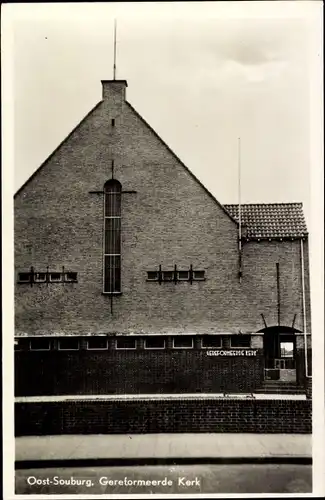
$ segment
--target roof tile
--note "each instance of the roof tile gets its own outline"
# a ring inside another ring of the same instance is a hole
[[[247,230],[247,238],[258,238],[262,239],[279,238],[302,238],[308,235],[302,207],[302,203],[275,203],[273,204],[245,204],[241,205],[241,221]],[[227,204],[223,206],[234,219],[239,220],[239,205]]]

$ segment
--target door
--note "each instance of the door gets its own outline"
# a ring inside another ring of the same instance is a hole
[[[265,380],[276,380],[282,382],[296,382],[295,354],[296,350],[295,333],[283,333],[279,327],[264,329],[264,345],[265,367]]]

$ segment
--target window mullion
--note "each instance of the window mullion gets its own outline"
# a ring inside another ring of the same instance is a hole
[[[121,187],[117,180],[110,180],[104,187],[105,196],[104,231],[104,291],[109,293],[120,292],[120,271],[121,249],[121,217],[120,213],[121,207]]]

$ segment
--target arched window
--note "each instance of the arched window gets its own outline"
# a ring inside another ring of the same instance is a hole
[[[116,180],[113,179],[106,182],[104,186],[104,288],[103,292],[112,294],[121,292],[121,184]]]

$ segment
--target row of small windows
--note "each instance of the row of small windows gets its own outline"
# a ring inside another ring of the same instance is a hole
[[[171,270],[165,271],[161,270],[155,271],[147,271],[147,281],[156,281],[160,282],[162,281],[166,282],[175,281],[205,281],[205,271],[201,270],[195,270],[192,269],[188,270]]]
[[[18,272],[18,283],[44,283],[77,282],[78,280],[77,272]],[[205,272],[200,270],[198,271],[192,270],[192,276],[190,271],[147,271],[147,278],[148,281],[199,281],[205,280]],[[107,265],[107,271],[106,275],[109,282],[120,282],[120,256],[107,256],[105,258],[105,265]],[[112,286],[112,292],[120,292],[120,287],[116,286]],[[111,289],[110,286],[104,290]]]
[[[69,283],[78,281],[77,272],[36,272],[30,271],[32,272],[18,272],[18,283],[47,283],[69,282]]]
[[[44,351],[53,349],[53,339],[38,337],[29,339],[28,345],[26,345],[26,339],[15,339],[15,350],[20,350],[26,348],[33,351]],[[116,350],[136,350],[139,345],[139,340],[131,337],[116,337],[113,345]],[[172,348],[177,349],[194,349],[194,337],[185,335],[172,337]],[[144,349],[165,349],[167,346],[167,338],[163,336],[148,336],[144,341]],[[107,350],[109,346],[107,337],[94,337],[86,339],[85,348],[89,350]],[[80,338],[69,338],[65,337],[57,340],[57,350],[79,350],[81,347]],[[221,336],[214,335],[200,338],[200,346],[202,349],[215,348],[223,348],[223,340]],[[250,335],[235,335],[230,337],[230,348],[250,348]]]

